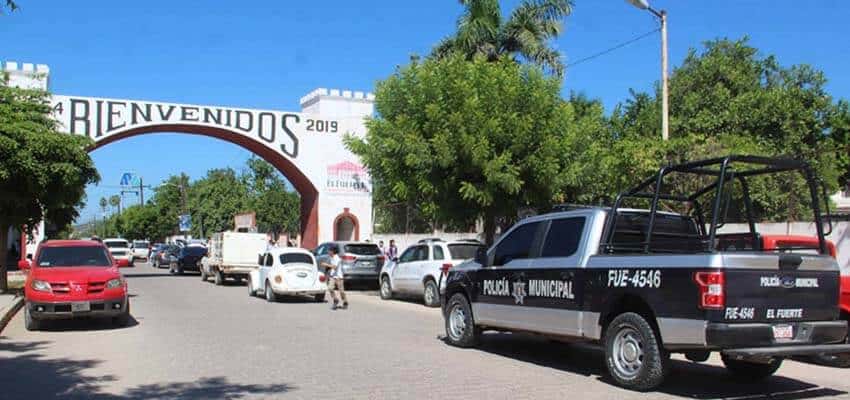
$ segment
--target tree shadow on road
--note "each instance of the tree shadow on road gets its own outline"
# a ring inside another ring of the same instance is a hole
[[[250,384],[232,383],[225,377],[205,377],[196,381],[182,382],[167,382],[141,385],[129,388],[119,394],[105,393],[106,385],[120,379],[112,374],[99,376],[93,375],[91,370],[101,365],[104,361],[92,359],[77,360],[68,358],[48,358],[38,352],[51,343],[42,341],[34,342],[10,342],[3,338],[0,342],[0,398],[69,399],[119,400],[124,399],[238,399],[251,395],[259,395],[265,397],[273,397],[296,389],[290,384]]]
[[[742,382],[734,380],[723,367],[678,360],[673,360],[670,374],[663,385],[655,391],[672,395],[700,399],[734,398],[741,399],[776,399],[791,400],[806,399],[818,397],[844,395],[848,392],[818,386],[813,384],[782,376],[782,368],[777,375],[760,382]],[[599,380],[612,385],[615,383],[608,378],[602,349],[587,345],[561,343],[530,335],[505,333],[488,333],[483,335],[478,350],[541,366],[590,377],[595,376]]]

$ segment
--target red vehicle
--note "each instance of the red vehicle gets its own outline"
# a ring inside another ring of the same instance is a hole
[[[26,272],[24,317],[27,330],[39,330],[44,320],[88,317],[101,318],[111,318],[114,325],[126,326],[130,320],[130,307],[126,281],[118,269],[126,260],[115,261],[101,242],[85,240],[57,240],[42,242],[36,251],[34,261],[22,260],[18,266]]]

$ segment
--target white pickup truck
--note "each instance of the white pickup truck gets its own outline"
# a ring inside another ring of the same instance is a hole
[[[265,234],[236,232],[227,231],[214,234],[210,241],[208,249],[208,256],[201,261],[201,280],[206,281],[209,276],[213,276],[216,285],[222,285],[227,278],[232,278],[238,281],[248,277],[250,273],[258,268],[258,256],[267,251],[267,238]]]

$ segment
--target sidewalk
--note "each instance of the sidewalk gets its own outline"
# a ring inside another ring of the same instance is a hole
[[[6,325],[20,308],[23,304],[23,296],[19,294],[25,280],[25,276],[19,271],[10,271],[8,274],[8,282],[10,291],[6,293],[0,294],[0,333],[4,329]]]

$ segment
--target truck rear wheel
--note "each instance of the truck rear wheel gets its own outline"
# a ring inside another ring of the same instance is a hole
[[[215,285],[219,286],[223,285],[224,281],[224,277],[222,272],[220,270],[216,270],[215,273],[214,277],[214,281]]]
[[[721,358],[727,370],[738,380],[749,382],[764,379],[774,374],[780,367],[782,363],[783,359],[773,359],[768,363],[760,363],[733,359],[725,355],[721,354]]]
[[[445,321],[446,337],[449,344],[460,347],[472,347],[477,345],[481,331],[479,327],[475,326],[473,317],[471,307],[466,297],[460,293],[456,293],[449,300],[445,317]]]
[[[669,364],[669,353],[664,351],[650,324],[641,315],[631,312],[627,312],[617,316],[606,328],[604,341],[606,366],[612,379],[620,386],[628,389],[642,391],[653,389],[662,383],[666,375]]]

